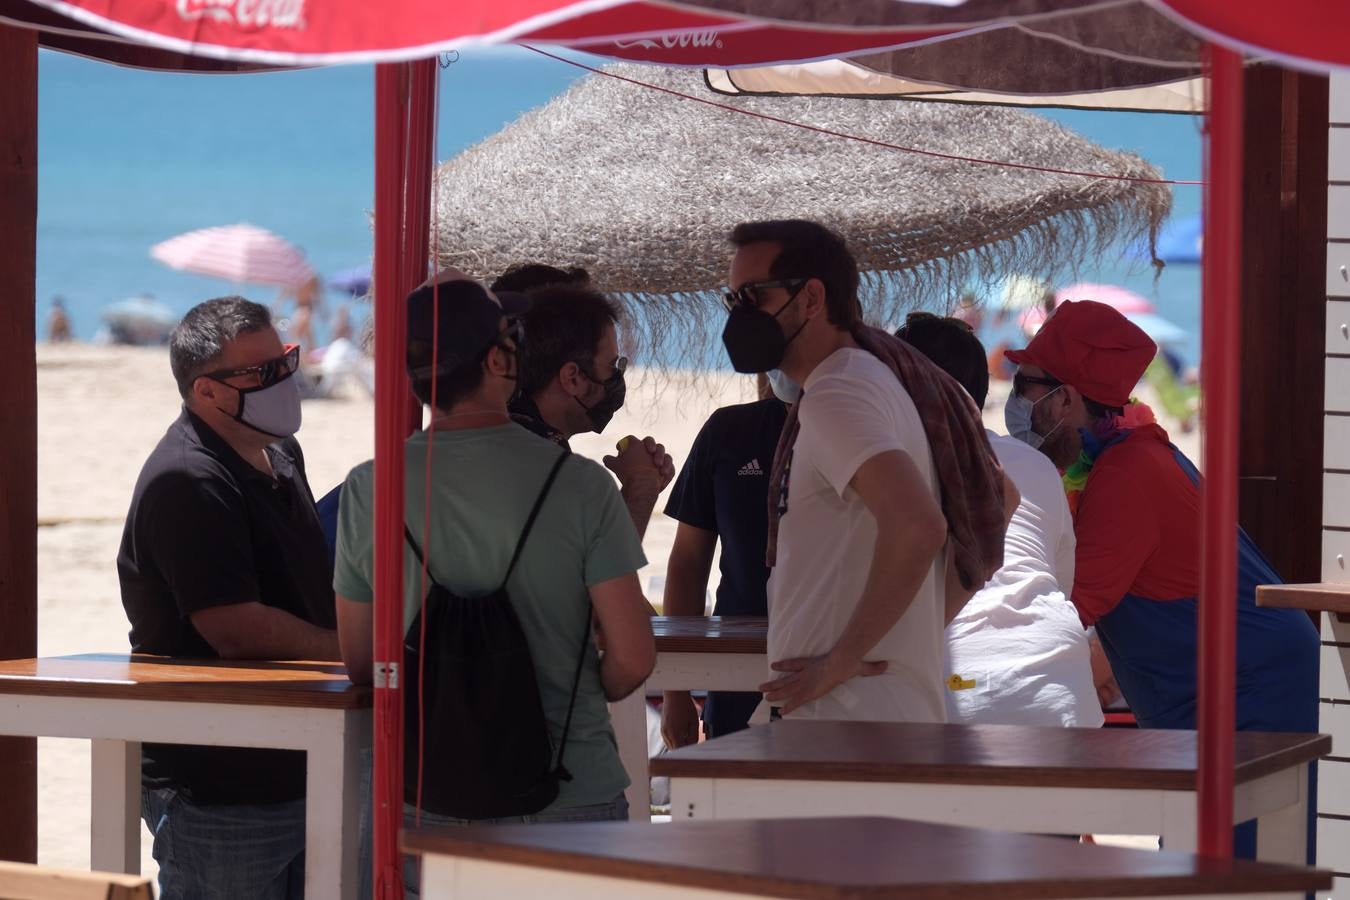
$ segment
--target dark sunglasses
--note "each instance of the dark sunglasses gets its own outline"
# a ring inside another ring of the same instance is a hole
[[[734,290],[724,293],[722,301],[725,308],[729,312],[740,306],[757,308],[759,300],[758,293],[763,290],[779,288],[787,289],[790,293],[789,301],[810,278],[794,278],[792,279],[781,279],[747,283]]]
[[[1063,382],[1053,378],[1027,375],[1020,372],[1014,373],[1012,392],[1015,396],[1022,396],[1028,385],[1039,385],[1054,388],[1062,386]]]
[[[608,381],[619,378],[624,375],[629,364],[629,359],[625,356],[617,356],[610,365],[611,373],[607,379],[598,378],[588,370],[590,360],[576,360],[578,368],[587,379],[597,384],[604,384]]]
[[[202,376],[224,383],[229,379],[243,377],[251,377],[256,379],[256,383],[249,386],[261,388],[270,386],[284,380],[294,374],[299,366],[300,344],[287,344],[282,356],[269,360],[257,365],[229,370],[222,370],[206,373]]]

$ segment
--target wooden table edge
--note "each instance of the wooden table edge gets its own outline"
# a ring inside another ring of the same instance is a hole
[[[1350,616],[1350,584],[1322,583],[1268,585],[1258,586],[1256,590],[1256,605],[1265,608],[1287,608],[1311,611],[1324,611]]]
[[[0,696],[31,696],[183,703],[226,704],[230,705],[346,710],[370,708],[373,704],[373,688],[334,679],[281,686],[273,685],[259,687],[257,682],[219,683],[206,684],[187,682],[138,683],[104,682],[92,680],[56,680],[0,674]],[[314,686],[333,686],[325,691]]]
[[[1123,770],[1119,769],[1086,769],[1068,770],[1046,766],[1027,767],[951,766],[946,764],[901,766],[840,764],[827,761],[775,761],[772,773],[765,769],[771,763],[755,760],[699,760],[673,758],[665,754],[650,759],[650,775],[687,778],[882,783],[931,783],[992,786],[1089,788],[1130,790],[1149,789],[1180,791],[1197,791],[1196,769]],[[1318,733],[1297,744],[1235,766],[1235,784],[1245,784],[1272,773],[1321,758],[1331,753],[1332,736]]]
[[[453,827],[400,831],[400,850],[413,855],[431,854],[648,883],[658,883],[796,900],[864,900],[868,898],[963,898],[973,889],[1006,900],[1066,900],[1085,896],[1104,897],[1170,896],[1179,894],[1224,893],[1233,889],[1232,881],[1240,880],[1245,893],[1316,892],[1332,887],[1332,871],[1262,863],[1259,871],[1246,870],[1237,875],[1175,875],[1143,876],[1134,879],[1046,878],[1038,881],[1000,881],[932,882],[901,885],[842,885],[800,881],[774,876],[704,870],[675,864],[603,856],[548,847],[523,846],[464,837]],[[1192,888],[1197,879],[1220,882],[1200,891]]]

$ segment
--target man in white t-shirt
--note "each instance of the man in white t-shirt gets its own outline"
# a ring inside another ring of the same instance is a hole
[[[841,238],[818,223],[792,220],[739,224],[730,237],[737,250],[730,269],[729,317],[723,338],[734,368],[745,373],[778,369],[803,388],[798,411],[800,426],[780,513],[775,566],[768,582],[769,656],[776,677],[762,686],[766,699],[785,715],[800,718],[945,722],[943,647],[946,521],[943,515],[928,440],[913,402],[888,366],[858,346],[852,334],[861,326],[856,263]]]
[[[965,723],[1099,727],[1104,722],[1091,667],[1088,640],[1075,609],[1062,590],[1073,584],[1075,544],[1073,525],[1059,474],[1047,457],[1020,440],[988,432],[989,440],[1004,470],[1022,496],[1005,535],[1003,566],[948,624],[946,633],[949,658],[947,704],[950,721]],[[960,383],[982,408],[987,397],[989,378],[984,347],[963,321],[915,313],[897,333]]]

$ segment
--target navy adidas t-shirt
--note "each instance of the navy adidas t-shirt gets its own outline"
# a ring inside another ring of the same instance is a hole
[[[765,564],[769,475],[777,443],[786,419],[787,405],[773,398],[746,404],[725,407],[714,412],[702,428],[672,490],[665,513],[683,523],[717,533],[721,542],[720,581],[714,610],[716,615],[766,616],[768,570]]]

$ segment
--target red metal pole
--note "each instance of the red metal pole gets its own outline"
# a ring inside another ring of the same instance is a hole
[[[1203,439],[1202,538],[1201,585],[1198,619],[1198,852],[1207,856],[1231,857],[1233,816],[1237,559],[1236,555],[1240,362],[1240,301],[1243,117],[1243,72],[1241,55],[1211,44],[1209,48],[1210,94],[1206,144],[1207,186],[1205,197],[1202,337]]]
[[[434,162],[436,117],[436,92],[439,66],[437,58],[433,58],[409,63],[409,100],[405,165],[404,206],[404,232],[402,278],[404,296],[427,278],[430,230],[431,193]],[[409,432],[420,429],[422,422],[422,404],[409,393],[407,409]]]
[[[403,808],[403,706],[399,670],[402,658],[403,620],[402,523],[405,515],[404,440],[406,435],[408,383],[405,366],[406,328],[402,299],[402,245],[409,65],[405,64],[380,64],[375,71],[375,219],[374,290],[375,386],[374,635],[375,683],[373,785],[373,881],[376,900],[401,900],[404,893],[398,838]]]

